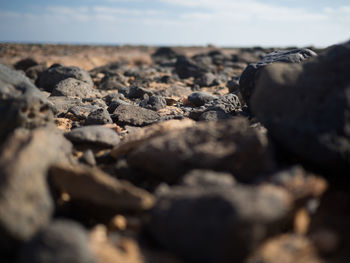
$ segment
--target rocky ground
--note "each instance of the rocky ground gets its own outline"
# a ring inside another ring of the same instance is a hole
[[[43,262],[111,263],[172,262],[319,263],[348,262],[350,255],[350,193],[346,178],[350,173],[350,42],[323,49],[251,49],[189,48],[121,47],[0,44],[0,262]]]

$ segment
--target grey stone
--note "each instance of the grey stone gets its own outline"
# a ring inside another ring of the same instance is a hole
[[[52,90],[51,96],[56,96],[75,97],[84,98],[88,98],[95,97],[98,95],[98,91],[93,88],[89,83],[73,78],[66,78],[55,85],[55,86]]]
[[[85,120],[85,125],[93,125],[104,124],[113,123],[113,122],[107,110],[103,109],[104,108],[99,108],[99,109],[92,111],[87,117],[86,122]]]
[[[234,187],[222,187],[214,186],[202,188],[187,186],[177,186],[157,192],[157,202],[153,210],[149,229],[153,237],[164,247],[180,256],[187,262],[243,262],[246,256],[258,246],[264,239],[281,231],[289,216],[292,206],[292,202],[288,193],[282,188],[271,186],[243,186],[239,185]]]
[[[198,187],[210,187],[214,186],[227,187],[233,187],[235,184],[235,180],[231,173],[223,172],[219,172],[210,170],[198,169],[194,169],[185,174],[182,180],[182,184],[187,186]]]
[[[130,105],[121,105],[117,107],[112,116],[113,121],[120,125],[144,126],[151,124],[155,122],[160,118],[159,114],[151,110],[143,108],[138,106]]]
[[[175,66],[175,68],[176,72],[180,78],[199,77],[204,73],[206,72],[206,69],[205,68],[200,66],[193,60],[185,56],[178,56],[177,59]]]
[[[144,98],[144,95],[152,96],[153,94],[153,92],[145,88],[138,86],[131,86],[129,92],[127,95],[128,98],[132,99],[141,98],[141,99]]]
[[[118,74],[119,75],[113,75],[111,76],[107,75],[103,78],[102,79],[99,85],[99,89],[104,90],[119,90],[117,91],[126,90],[127,88],[127,86],[125,84],[126,80],[125,77],[122,76]]]
[[[80,144],[89,145],[92,147],[99,147],[110,148],[119,143],[120,139],[117,133],[111,129],[103,126],[97,125],[87,126],[73,129],[72,131],[65,134],[66,138],[73,142],[75,144]]]
[[[75,106],[82,106],[83,104],[82,100],[79,98],[72,98],[60,96],[50,96],[49,98],[48,96],[48,101],[53,104],[52,105],[53,112],[57,115],[64,113],[65,113],[71,108]]]
[[[22,59],[14,64],[14,67],[16,70],[20,70],[25,71],[29,68],[35,66],[39,65],[37,64],[39,63],[32,58],[28,57],[29,58]]]
[[[108,109],[107,109],[110,114],[112,114],[118,106],[123,105],[131,105],[131,104],[120,99],[114,99],[116,100],[112,100],[108,107]]]
[[[196,107],[198,107],[203,105],[206,103],[211,101],[215,99],[215,97],[208,93],[204,92],[194,92],[188,96],[188,101]]]
[[[49,222],[54,206],[47,183],[46,176],[49,166],[57,162],[66,162],[71,154],[72,147],[71,143],[64,138],[61,132],[54,127],[44,127],[30,131],[22,129],[17,129],[6,141],[3,145],[0,151],[0,172],[1,176],[0,185],[1,190],[0,201],[0,248],[10,247],[20,242],[26,242],[42,227]]]
[[[202,122],[193,127],[182,130],[174,130],[151,139],[138,147],[126,157],[130,166],[159,177],[166,182],[172,183],[178,181],[184,173],[191,169],[198,168],[232,172],[238,180],[247,182],[254,181],[259,174],[273,168],[273,160],[268,145],[267,139],[264,135],[249,127],[248,122],[242,118],[237,118],[220,122]]]
[[[255,87],[256,74],[259,70],[267,65],[278,62],[289,63],[300,63],[304,61],[313,56],[317,56],[317,54],[311,50],[307,49],[294,49],[292,50],[285,50],[272,52],[265,56],[262,60],[257,63],[253,63],[248,66],[243,72],[240,78],[240,83],[239,81],[240,89],[241,93],[245,101],[249,106],[249,101],[254,91]]]
[[[208,87],[213,86],[218,84],[218,82],[215,75],[209,72],[202,75],[195,80],[195,83],[199,85],[201,87]]]
[[[70,67],[66,67],[61,65],[55,64],[42,73],[40,79],[39,83],[39,87],[47,91],[51,92],[59,82],[65,79],[69,78],[73,78],[84,82],[88,84],[91,88],[93,87],[93,83],[89,73],[84,70],[77,67],[72,66]]]
[[[88,232],[77,222],[68,220],[56,220],[43,229],[29,242],[21,249],[19,257],[19,262],[22,263],[28,262],[35,263],[92,263],[96,262],[95,257],[90,249]]]
[[[147,99],[143,100],[140,104],[140,106],[145,108],[157,111],[158,110],[165,108],[167,105],[165,98],[161,96],[152,96]]]
[[[251,99],[251,105],[253,112],[266,128],[276,143],[293,155],[297,156],[306,162],[310,162],[320,168],[326,169],[333,177],[335,170],[346,174],[350,166],[350,132],[349,128],[350,122],[350,96],[350,75],[348,74],[350,65],[350,44],[332,46],[323,54],[303,64],[271,64],[260,71],[256,79],[256,90]]]

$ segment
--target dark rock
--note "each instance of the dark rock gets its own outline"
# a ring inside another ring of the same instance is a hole
[[[91,78],[88,72],[77,67],[71,66],[73,67],[67,67],[60,65],[52,65],[52,66],[42,73],[40,79],[39,83],[39,87],[47,91],[51,92],[59,82],[65,79],[69,78],[73,78],[84,82],[88,84],[91,88],[93,87],[93,83]]]
[[[81,225],[74,221],[64,220],[56,220],[43,229],[29,242],[21,249],[18,262],[23,263],[27,262],[38,263],[60,263],[64,262],[69,263],[92,263],[96,262],[95,257],[90,249],[88,245],[89,241],[88,233]]]
[[[125,100],[125,96],[123,94],[117,93],[110,93],[104,97],[103,98],[104,102],[105,101],[108,106],[115,100]]]
[[[137,86],[131,86],[129,92],[127,95],[128,98],[133,99],[139,98],[143,99],[146,94],[149,96],[152,96],[153,94],[153,92],[145,88]]]
[[[154,238],[164,247],[180,256],[187,262],[243,262],[246,256],[261,243],[264,239],[281,231],[289,216],[292,206],[291,198],[287,192],[281,188],[270,186],[260,186],[250,187],[246,186],[224,187],[213,186],[204,188],[178,186],[168,189],[158,191],[156,205],[152,211],[152,216],[149,229]]]
[[[195,80],[195,83],[201,87],[208,87],[213,86],[219,84],[217,80],[215,75],[209,72],[202,75]]]
[[[88,104],[81,104],[79,105],[70,107],[66,114],[65,113],[65,117],[68,117],[73,120],[79,121],[86,120],[91,113],[96,111],[96,110],[100,109],[99,107],[94,105]]]
[[[0,185],[1,190],[0,201],[0,249],[7,249],[10,254],[13,246],[20,242],[26,242],[42,227],[49,222],[53,209],[53,204],[47,183],[46,176],[49,166],[57,162],[65,162],[71,152],[72,146],[55,127],[40,128],[30,131],[22,129],[18,129],[9,137],[0,150],[0,172],[1,176]]]
[[[141,145],[127,156],[130,166],[151,174],[158,176],[167,182],[176,182],[186,171],[194,168],[209,169],[232,172],[237,179],[245,182],[252,181],[261,173],[270,169],[274,166],[271,154],[268,148],[268,144],[267,139],[264,135],[249,127],[247,121],[242,118],[237,118],[223,122],[212,122],[200,123],[196,126],[181,130],[174,130],[151,139]]]
[[[47,123],[53,121],[53,115],[51,109],[50,110],[51,104],[46,98],[30,81],[26,76],[5,66],[0,63],[0,115],[2,116],[0,122],[0,142],[7,136],[7,134],[18,127],[33,128],[45,125]]]
[[[200,115],[198,118],[199,121],[214,121],[225,120],[234,117],[234,115],[227,113],[224,111],[220,109],[216,109],[214,110],[207,110],[200,114]]]
[[[243,72],[240,78],[240,90],[242,95],[245,102],[249,104],[249,101],[253,92],[255,88],[256,75],[260,69],[265,67],[267,65],[278,62],[289,63],[300,63],[306,60],[310,57],[317,56],[316,53],[311,50],[307,49],[293,49],[295,50],[278,51],[272,52],[265,56],[262,60],[257,63],[250,64]]]
[[[327,169],[334,179],[333,175],[335,171],[342,172],[346,174],[350,167],[350,132],[348,127],[350,123],[350,100],[348,95],[350,91],[350,76],[348,72],[350,65],[350,44],[333,46],[322,55],[303,64],[276,64],[267,66],[259,72],[256,81],[256,90],[251,99],[251,105],[253,112],[266,128],[276,143],[293,155],[297,156],[306,162],[314,164],[317,169]]]
[[[119,105],[121,106],[117,107],[112,116],[113,121],[120,125],[144,126],[155,122],[160,118],[159,114],[151,110],[145,109],[144,108],[132,105]]]
[[[73,78],[66,78],[55,85],[55,86],[52,90],[51,96],[55,96],[76,97],[82,98],[86,98],[95,97],[98,93],[91,85],[83,81]]]
[[[152,96],[148,99],[143,100],[140,104],[140,106],[145,108],[157,111],[158,110],[165,108],[167,105],[165,98],[164,98],[161,96]]]
[[[178,56],[177,59],[175,66],[176,73],[177,73],[180,78],[199,77],[204,73],[205,73],[206,69],[196,64],[196,62],[191,59],[186,57],[187,56]]]
[[[188,96],[188,101],[196,107],[198,107],[203,105],[206,103],[211,101],[215,99],[216,98],[208,93],[204,92],[194,92]]]
[[[32,80],[36,84],[34,85],[39,86],[39,80],[42,73],[46,70],[47,70],[47,66],[44,64],[38,64],[40,65],[33,66],[29,68],[25,71],[26,76]]]
[[[131,104],[120,99],[114,99],[116,100],[112,100],[108,107],[108,109],[107,109],[110,114],[111,114],[115,111],[118,106],[123,105],[131,105]]]
[[[172,49],[173,48],[167,47],[160,47],[151,55],[152,59],[157,59],[161,58],[170,59],[176,58],[178,55],[179,54]]]
[[[85,125],[93,125],[104,124],[113,123],[113,122],[108,111],[102,108],[100,108],[90,113],[87,117],[86,122],[85,120]]]
[[[230,93],[234,93],[238,91],[239,91],[239,78],[235,78],[237,77],[233,78],[227,82],[227,86],[229,90]]]
[[[15,69],[18,70],[26,71],[28,68],[38,65],[38,62],[36,61],[32,58],[27,58],[23,59],[15,63],[14,66]]]
[[[218,110],[222,110],[226,113],[228,113],[242,109],[241,108],[241,104],[238,97],[234,94],[226,94],[208,102],[203,106],[206,108],[206,111]]]
[[[125,84],[126,80],[125,77],[122,76],[118,74],[119,75],[113,75],[111,76],[107,75],[103,78],[102,79],[99,86],[99,89],[104,90],[123,90],[127,89],[127,86]]]
[[[111,129],[103,126],[96,125],[87,126],[73,129],[71,132],[65,134],[66,138],[73,142],[74,144],[78,144],[89,145],[92,147],[101,147],[108,148],[112,147],[117,144],[120,140],[118,134]]]

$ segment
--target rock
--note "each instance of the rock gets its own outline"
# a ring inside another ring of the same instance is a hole
[[[173,59],[177,57],[178,55],[179,54],[172,49],[173,48],[167,47],[159,47],[151,56],[153,61],[158,62],[156,61],[168,59]]]
[[[199,77],[204,73],[205,73],[206,69],[204,67],[200,67],[195,61],[185,56],[178,56],[177,59],[175,66],[176,73],[177,73],[180,78]]]
[[[22,74],[7,67],[7,66],[0,64],[0,112],[2,117],[0,123],[0,140],[6,137],[6,135],[17,127],[33,128],[41,126],[53,121],[53,116],[51,110],[50,111],[51,104],[41,92],[31,83],[29,79]]]
[[[256,116],[268,130],[274,141],[289,153],[296,156],[305,162],[313,164],[319,169],[324,169],[333,176],[336,171],[347,174],[350,168],[350,132],[348,128],[350,121],[347,117],[350,113],[350,100],[347,95],[350,91],[350,76],[347,71],[350,66],[350,43],[329,48],[327,52],[303,64],[275,64],[267,66],[260,70],[255,83],[256,88],[251,100],[251,109]]]
[[[77,67],[71,66],[73,67],[66,67],[58,64],[54,64],[56,65],[53,65],[44,72],[41,75],[39,83],[39,87],[47,91],[51,92],[59,82],[68,78],[73,78],[84,82],[88,84],[91,89],[93,87],[93,83],[91,78],[88,72]]]
[[[249,263],[278,263],[282,262],[287,263],[292,263],[296,262],[305,263],[320,263],[324,262],[318,255],[315,247],[309,239],[305,237],[298,235],[289,234],[285,234],[269,240],[262,244],[262,246],[249,257],[246,262]]]
[[[182,120],[171,120],[160,122],[147,126],[135,131],[130,133],[122,142],[115,146],[113,150],[111,151],[111,155],[117,159],[119,157],[128,153],[150,139],[171,131],[175,130],[182,129],[193,126],[195,122],[189,119],[184,119]]]
[[[50,168],[50,177],[55,187],[61,191],[66,193],[70,196],[72,201],[77,200],[86,202],[92,206],[100,208],[104,208],[114,213],[126,210],[136,212],[149,209],[153,206],[154,202],[153,196],[146,191],[137,187],[126,181],[122,181],[110,176],[97,168],[81,165],[77,166],[57,165]]]
[[[110,148],[117,144],[120,140],[117,133],[111,129],[103,126],[97,125],[92,125],[74,129],[70,132],[65,134],[66,138],[73,142],[75,144],[80,145],[84,145],[94,147]]]
[[[216,98],[208,93],[204,92],[195,92],[191,94],[187,97],[188,101],[196,107],[202,106],[203,105],[208,102],[209,102],[215,99]]]
[[[53,204],[46,180],[46,174],[49,166],[58,161],[65,162],[71,152],[72,146],[55,127],[38,128],[32,131],[17,128],[14,132],[3,145],[0,151],[0,171],[1,177],[0,186],[1,190],[0,201],[0,248],[7,249],[9,253],[12,246],[19,242],[26,242],[42,227],[47,224],[53,211]]]
[[[95,125],[102,124],[113,123],[108,111],[102,108],[100,108],[96,110],[91,112],[87,117],[86,122],[85,120],[85,125]]]
[[[218,172],[210,170],[207,170],[195,169],[190,171],[183,177],[182,182],[183,185],[195,187],[210,187],[214,186],[229,187],[233,187],[235,184],[235,180],[231,173],[223,172]]]
[[[69,110],[65,113],[65,117],[68,118],[69,118],[75,121],[86,121],[89,115],[96,111],[100,109],[102,109],[97,106],[86,103],[82,103],[79,105],[70,107]]]
[[[77,97],[82,98],[87,98],[96,97],[98,93],[89,83],[73,78],[70,77],[63,80],[57,83],[53,89],[51,95],[54,96]]]
[[[107,109],[110,114],[112,114],[118,106],[123,105],[131,105],[131,104],[120,99],[115,99],[117,100],[112,100],[108,107],[108,109]]]
[[[64,262],[69,263],[92,263],[96,262],[95,257],[88,245],[89,237],[87,232],[81,225],[74,221],[66,220],[56,220],[43,229],[29,242],[21,249],[18,262],[23,263],[27,262],[40,263],[60,263]]]
[[[102,79],[99,86],[99,89],[104,90],[119,90],[117,91],[127,90],[127,86],[125,84],[126,79],[122,76],[118,74],[119,75],[113,75],[111,76],[107,75],[103,78]]]
[[[311,50],[307,49],[295,49],[291,50],[277,51],[267,54],[262,60],[257,63],[253,63],[248,66],[243,72],[240,78],[239,84],[241,93],[245,102],[249,104],[250,99],[255,89],[256,75],[259,71],[261,69],[270,64],[278,62],[289,63],[300,63],[304,61],[313,56],[317,56],[317,54]]]
[[[239,186],[232,187],[221,187],[215,186],[203,188],[178,186],[157,193],[157,202],[152,211],[152,216],[149,225],[149,230],[153,237],[164,247],[180,256],[187,262],[243,262],[246,256],[266,238],[275,234],[280,231],[288,218],[292,205],[291,199],[287,192],[280,188],[271,186]]]
[[[117,107],[112,116],[113,121],[120,125],[145,126],[155,122],[160,118],[159,114],[151,110],[136,106],[132,105],[119,105],[121,106]]]
[[[266,136],[249,127],[248,122],[242,118],[237,118],[223,122],[216,122],[200,123],[196,126],[181,130],[171,131],[151,139],[141,145],[133,151],[127,156],[127,160],[132,167],[157,176],[168,182],[176,182],[187,170],[195,168],[232,172],[238,180],[247,182],[252,181],[261,173],[270,169],[274,166],[271,154],[268,148],[268,142]]]
[[[22,59],[14,64],[14,68],[17,70],[20,70],[25,71],[29,68],[35,66],[39,65],[38,64],[38,62],[34,60],[35,59],[29,57],[29,58]]]
[[[213,86],[219,84],[217,80],[215,75],[209,72],[202,75],[195,80],[195,83],[201,87],[208,87]]]
[[[36,84],[34,85],[39,86],[39,80],[42,73],[46,70],[47,70],[47,66],[44,64],[38,64],[40,65],[33,66],[29,68],[25,71],[26,76],[32,80]]]
[[[93,152],[90,148],[89,150],[84,151],[83,155],[81,156],[80,161],[91,166],[95,166],[96,164],[96,160],[94,156]]]
[[[127,97],[131,99],[135,99],[138,98],[143,99],[146,94],[149,96],[152,96],[153,94],[153,92],[145,88],[137,86],[132,86],[131,88],[130,86],[129,94],[128,92]]]
[[[152,96],[148,99],[143,100],[140,104],[140,106],[145,108],[157,111],[166,107],[167,105],[165,98],[161,96]]]
[[[53,113],[54,111],[55,115],[59,115],[63,113],[65,113],[71,108],[75,106],[79,106],[83,105],[82,100],[79,98],[74,98],[59,96],[50,96],[49,98],[48,96],[48,101],[52,103]]]

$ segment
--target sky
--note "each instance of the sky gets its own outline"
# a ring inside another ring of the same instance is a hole
[[[337,43],[346,41],[350,39],[350,0],[208,0],[56,0],[0,0],[0,42],[23,42],[93,44],[170,45],[209,45],[237,47],[250,46],[310,46],[323,47]]]

